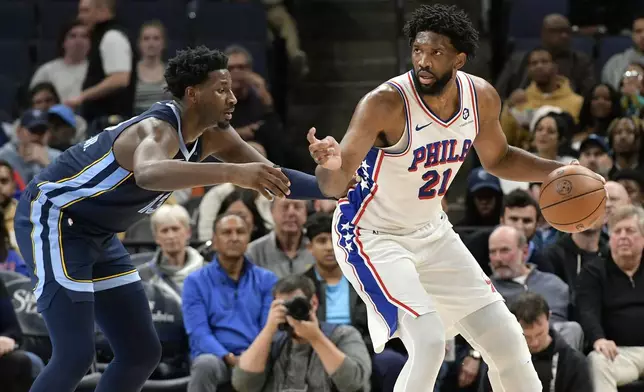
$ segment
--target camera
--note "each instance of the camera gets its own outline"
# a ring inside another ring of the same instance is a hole
[[[293,319],[301,321],[306,321],[310,320],[310,312],[311,308],[310,301],[306,298],[301,296],[297,296],[283,303],[287,310],[287,315],[292,317]],[[290,330],[288,323],[284,323],[280,325],[280,330]]]

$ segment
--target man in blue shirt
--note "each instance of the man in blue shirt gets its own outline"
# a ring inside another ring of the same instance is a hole
[[[192,377],[188,387],[188,392],[215,392],[219,385],[229,382],[232,369],[236,364],[241,353],[247,349],[265,325],[273,297],[271,289],[277,280],[276,274],[256,266],[244,256],[250,239],[250,229],[239,215],[227,213],[218,217],[214,223],[213,246],[218,252],[212,262],[207,266],[191,274],[184,282],[183,301],[184,322],[189,339],[192,359]]]

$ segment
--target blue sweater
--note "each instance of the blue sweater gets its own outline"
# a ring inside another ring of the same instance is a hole
[[[15,251],[10,249],[8,252],[6,260],[4,262],[0,262],[0,270],[5,270],[14,271],[23,275],[27,277],[30,277],[29,271],[28,267],[19,254]]]
[[[189,338],[192,359],[201,354],[213,354],[221,358],[230,353],[237,355],[248,348],[265,325],[273,298],[272,289],[278,278],[274,273],[253,264],[246,258],[238,283],[233,281],[221,267],[216,256],[210,264],[188,276],[184,283],[182,298],[183,315],[186,331]]]

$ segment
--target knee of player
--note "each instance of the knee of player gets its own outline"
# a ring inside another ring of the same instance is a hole
[[[92,365],[95,360],[95,348],[93,344],[83,344],[77,341],[77,344],[69,347],[65,347],[65,353],[61,355],[64,359],[71,367],[80,369],[86,371]],[[57,353],[53,354],[56,355]]]

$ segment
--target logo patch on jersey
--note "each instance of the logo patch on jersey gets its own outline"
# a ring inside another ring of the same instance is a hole
[[[83,151],[86,151],[88,147],[95,143],[97,141],[98,137],[98,135],[95,136],[89,139],[84,143],[83,147]]]
[[[418,125],[417,124],[415,130],[418,131],[419,131],[432,124],[434,122],[430,122],[422,126]]]
[[[465,119],[466,120],[469,116],[469,109],[467,108],[466,107],[463,111],[463,119]]]

